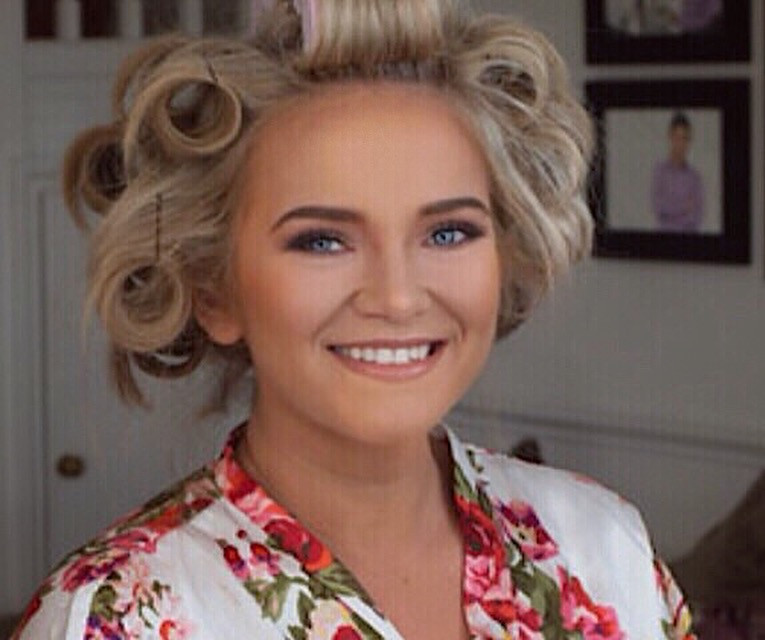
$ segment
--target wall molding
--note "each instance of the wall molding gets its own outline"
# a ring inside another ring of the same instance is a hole
[[[655,428],[633,425],[620,425],[577,419],[567,419],[539,414],[486,409],[467,405],[460,405],[451,412],[450,417],[455,425],[495,439],[497,430],[503,430],[512,438],[532,436],[549,437],[566,442],[607,444],[611,446],[638,448],[642,450],[656,449],[666,452],[668,447],[704,457],[711,455],[716,459],[730,459],[745,460],[765,467],[765,443],[746,441],[738,437],[729,438],[712,436],[705,432],[694,433],[678,427]]]

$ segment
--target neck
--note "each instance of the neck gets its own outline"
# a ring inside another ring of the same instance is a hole
[[[349,555],[360,553],[373,539],[376,545],[397,545],[428,536],[428,522],[436,529],[451,517],[451,461],[447,445],[434,440],[424,431],[401,440],[383,444],[364,442],[288,416],[273,416],[255,407],[238,454],[240,462],[274,499],[294,514],[310,530],[334,550]]]

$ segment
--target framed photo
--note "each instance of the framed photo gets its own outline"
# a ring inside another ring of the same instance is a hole
[[[750,262],[750,195],[749,86],[746,80],[700,80],[696,81],[653,81],[593,82],[586,85],[587,102],[597,124],[598,136],[597,152],[591,178],[591,205],[596,224],[594,252],[597,256],[743,264]]]
[[[585,0],[586,56],[588,63],[653,63],[676,62],[746,61],[750,59],[750,0]]]

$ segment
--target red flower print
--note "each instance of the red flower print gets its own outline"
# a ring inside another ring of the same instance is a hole
[[[619,626],[615,610],[611,607],[596,604],[585,591],[577,577],[572,577],[563,569],[559,567],[558,572],[561,594],[561,613],[565,630],[578,631],[582,634],[583,640],[621,640],[625,637]]]
[[[466,551],[471,554],[485,554],[500,543],[496,533],[494,522],[483,510],[480,505],[457,494],[455,500],[458,511],[458,516],[465,542]]]
[[[225,561],[236,576],[241,579],[247,579],[248,575],[247,566],[236,547],[219,541]]]
[[[515,499],[508,504],[497,504],[497,510],[502,514],[502,526],[504,533],[516,542],[527,557],[535,561],[540,561],[553,557],[558,554],[558,547],[542,525],[531,505]]]
[[[64,591],[71,592],[101,577],[108,575],[113,571],[121,566],[129,559],[130,555],[127,551],[109,549],[98,554],[88,555],[81,555],[66,568],[61,577],[61,587]]]
[[[464,583],[464,598],[466,602],[470,602],[481,599],[487,590],[497,581],[499,573],[505,565],[505,552],[492,520],[477,504],[457,495],[455,499],[458,510],[458,515],[463,536],[465,552]]]
[[[263,566],[271,576],[276,576],[279,572],[278,558],[264,545],[253,541],[250,545],[251,556],[249,560],[250,564],[254,566]]]
[[[497,581],[484,595],[481,605],[486,613],[493,619],[500,623],[505,629],[514,631],[512,637],[533,638],[541,628],[543,620],[541,615],[533,609],[527,596],[519,591],[513,584],[509,567],[505,567],[500,571]]]
[[[282,549],[294,555],[308,571],[312,573],[320,570],[330,565],[332,561],[330,553],[318,539],[289,518],[281,518],[270,521],[265,527],[266,532],[271,536]]]
[[[362,638],[356,630],[352,626],[346,625],[337,629],[337,630],[332,637],[332,640],[362,640]]]
[[[123,565],[136,551],[152,553],[156,550],[156,543],[159,535],[149,531],[136,528],[107,536],[96,548],[87,548],[66,567],[61,578],[61,588],[66,591],[73,591],[79,587],[101,577],[106,576]]]
[[[188,636],[187,632],[188,630],[185,625],[175,620],[164,620],[159,627],[159,635],[162,640],[182,640]]]

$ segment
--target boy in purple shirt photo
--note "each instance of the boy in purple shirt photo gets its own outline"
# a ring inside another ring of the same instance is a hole
[[[679,111],[673,116],[668,129],[668,140],[669,152],[667,157],[656,164],[653,174],[651,199],[657,227],[662,232],[676,232],[695,233],[700,231],[704,212],[704,187],[702,177],[698,170],[689,163],[687,158],[692,138],[692,128],[689,118]]]

